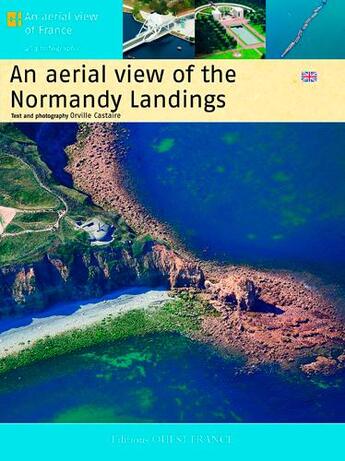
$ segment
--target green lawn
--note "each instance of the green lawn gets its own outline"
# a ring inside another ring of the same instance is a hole
[[[6,233],[12,233],[17,232],[21,230],[34,230],[46,228],[54,224],[57,220],[57,212],[38,212],[29,214],[25,213],[18,213],[10,224],[6,229]]]
[[[236,49],[241,53],[241,57],[238,58],[234,57],[232,52],[230,51],[219,53],[214,54],[207,57],[209,59],[259,59],[261,58],[261,54],[257,53],[258,52],[253,49],[249,49],[245,50],[241,49]]]
[[[41,187],[35,178],[30,168],[24,164],[19,160],[0,152],[0,205],[16,208],[27,209],[56,208],[60,207],[59,201],[51,194]]]
[[[76,248],[85,251],[90,248],[89,238],[85,232],[79,231],[75,228],[75,221],[84,221],[98,215],[105,223],[115,226],[114,241],[111,245],[115,247],[123,247],[130,248],[136,237],[133,231],[117,213],[105,211],[94,205],[86,195],[74,189],[65,187],[56,183],[47,166],[41,159],[35,144],[27,138],[11,125],[7,124],[0,124],[0,205],[29,211],[45,209],[50,211],[30,213],[18,213],[6,229],[6,233],[14,233],[26,230],[41,230],[51,226],[57,219],[57,210],[62,209],[62,202],[52,194],[56,193],[68,203],[68,214],[60,223],[60,228],[49,231],[28,233],[18,236],[8,236],[0,239],[0,264],[5,264],[34,261],[42,257],[48,250],[58,254],[63,254],[68,258]],[[30,167],[25,165],[20,159],[32,165],[44,185],[48,186],[52,193],[43,189],[35,177]],[[13,157],[7,153],[13,153],[20,158]],[[138,241],[135,250],[141,249]],[[86,126],[84,131],[86,136],[88,130]]]
[[[0,240],[0,264],[5,265],[14,262],[24,262],[28,260],[31,261],[35,260],[38,256],[40,254],[47,250],[54,240],[54,236],[48,232],[46,233],[30,233],[23,236],[17,236]]]
[[[251,27],[257,31],[260,35],[265,35],[265,31],[262,25],[260,24],[254,24],[251,22],[249,23]]]

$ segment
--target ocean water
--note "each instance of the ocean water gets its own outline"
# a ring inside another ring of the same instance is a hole
[[[328,0],[328,3],[317,17],[309,26],[305,32],[302,39],[294,49],[289,53],[288,58],[295,59],[341,59],[345,58],[345,24],[344,20],[345,14],[345,4],[343,0]],[[321,0],[291,0],[287,2],[284,0],[267,0],[267,58],[279,58],[282,53],[296,36],[303,23],[312,13],[313,9],[321,4]]]
[[[51,170],[56,181],[70,188],[73,184],[71,175],[64,170],[64,169],[67,164],[67,157],[64,150],[67,146],[75,143],[78,129],[78,124],[74,123],[19,123],[15,125],[30,138],[36,142],[41,156],[42,158]]]
[[[248,124],[244,123],[194,124],[162,124],[126,124],[129,133],[127,158],[125,164],[132,187],[138,198],[156,217],[171,226],[187,247],[203,258],[313,273],[330,282],[345,284],[344,264],[345,260],[345,124]]]
[[[344,124],[222,124],[128,124],[128,154],[125,165],[132,186],[139,199],[153,214],[173,227],[187,246],[202,257],[269,267],[294,269],[299,272],[308,271],[321,277],[323,281],[345,287],[345,189]],[[250,375],[241,373],[242,361],[239,357],[224,357],[211,347],[191,341],[179,335],[163,334],[134,338],[90,349],[16,370],[0,377],[0,422],[345,422],[345,373],[333,377],[309,378],[298,372],[285,372],[273,367],[266,367]],[[63,149],[56,148],[59,170],[64,164]],[[57,132],[54,142],[58,145],[60,138]],[[73,127],[66,128],[73,135]]]
[[[165,334],[133,338],[110,345],[94,348],[20,369],[0,377],[0,422],[228,422],[345,422],[345,398],[344,375],[325,379],[309,379],[299,374],[282,373],[275,369],[267,368],[250,375],[239,373],[241,362],[238,358],[226,359],[207,346],[196,343],[177,335]]]
[[[129,57],[143,59],[193,59],[195,55],[195,50],[194,45],[184,40],[178,38],[174,36],[169,35],[149,44],[144,45],[129,51],[125,56],[127,58]],[[138,33],[142,26],[142,24],[134,20],[131,14],[125,13],[123,15],[123,36],[124,42],[134,38]],[[178,49],[179,46],[183,49]]]

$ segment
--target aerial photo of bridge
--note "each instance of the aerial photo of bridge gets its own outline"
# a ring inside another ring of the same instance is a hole
[[[129,58],[141,57],[150,58],[189,58],[194,57],[195,20],[194,13],[194,0],[150,1],[125,0],[124,5],[124,38],[123,49],[124,57]]]

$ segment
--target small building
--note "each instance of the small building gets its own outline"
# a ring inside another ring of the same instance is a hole
[[[220,21],[223,26],[227,28],[230,27],[236,26],[240,26],[248,22],[245,18],[244,12],[244,8],[240,7],[232,6],[231,8],[226,10],[226,11],[222,16],[222,17]]]
[[[76,223],[77,228],[84,231],[88,233],[91,245],[105,245],[111,243],[113,240],[114,226],[104,223],[100,218],[96,217],[89,220],[83,223]]]
[[[232,7],[231,13],[233,17],[233,18],[238,19],[244,19],[244,9],[241,7]]]

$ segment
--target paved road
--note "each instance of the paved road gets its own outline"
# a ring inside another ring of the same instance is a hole
[[[48,186],[42,182],[33,166],[21,158],[20,156],[6,152],[6,156],[7,155],[19,161],[29,168],[32,172],[34,177],[40,186],[42,188],[49,193],[57,198],[61,202],[63,206],[62,210],[57,211],[57,219],[55,223],[45,228],[39,229],[25,230],[12,233],[8,233],[4,232],[1,236],[2,238],[9,237],[13,237],[33,233],[37,233],[48,232],[59,229],[61,221],[68,213],[69,209],[68,205],[66,201],[63,197],[53,190]],[[56,211],[54,208],[44,208],[40,209],[30,210],[17,209],[18,212],[33,214],[41,212]]]

